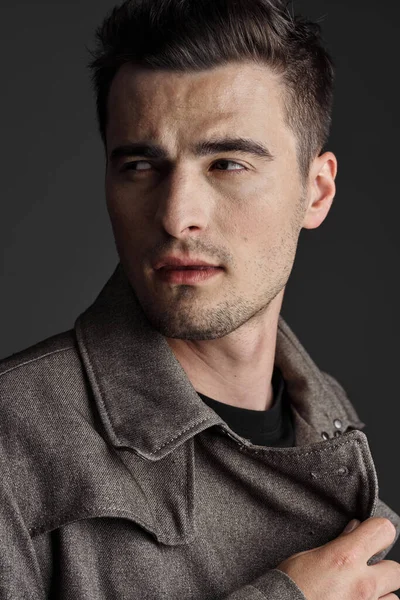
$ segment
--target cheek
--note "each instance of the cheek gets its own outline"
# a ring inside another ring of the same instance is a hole
[[[266,276],[272,270],[286,272],[286,265],[292,261],[296,246],[297,237],[294,232],[293,219],[294,199],[290,197],[290,203],[286,195],[278,195],[266,194],[264,190],[259,190],[259,195],[252,198],[253,201],[248,203],[245,208],[234,216],[235,227],[230,229],[234,239],[232,246],[233,253],[237,256],[239,263],[243,261],[244,270],[250,272],[260,268]],[[227,240],[231,236],[227,230]],[[293,199],[293,207],[290,205]]]
[[[277,237],[285,222],[284,211],[281,199],[275,196],[270,189],[261,188],[253,189],[251,194],[246,194],[244,202],[237,203],[234,210],[229,214],[227,219],[224,219],[226,223],[233,225],[235,237],[239,237],[243,242],[248,243],[250,247],[263,245],[267,242],[271,243]]]

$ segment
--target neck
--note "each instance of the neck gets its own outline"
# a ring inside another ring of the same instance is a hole
[[[283,295],[274,299],[263,314],[256,319],[253,319],[223,338],[212,340],[198,341],[166,338],[171,349],[182,366],[196,391],[220,402],[237,407],[260,411],[268,410],[273,405],[273,388],[271,382],[274,368],[278,321]]]

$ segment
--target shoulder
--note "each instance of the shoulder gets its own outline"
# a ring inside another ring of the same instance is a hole
[[[0,495],[5,484],[9,487],[13,502],[28,528],[50,530],[58,524],[101,513],[101,509],[109,503],[110,483],[126,477],[126,469],[106,444],[93,405],[93,399],[78,348],[74,330],[69,330],[41,341],[0,361]]]
[[[65,416],[76,409],[84,412],[87,401],[87,388],[81,359],[79,354],[74,329],[54,335],[9,356],[0,361],[0,435],[16,432],[28,429],[32,430],[41,423],[41,428],[44,421],[48,423],[51,416],[56,414]]]
[[[70,330],[59,333],[42,340],[31,346],[10,355],[0,360],[0,385],[5,383],[10,378],[17,378],[29,373],[34,373],[38,369],[42,369],[50,364],[60,358],[58,354],[72,354],[76,349],[74,330]]]

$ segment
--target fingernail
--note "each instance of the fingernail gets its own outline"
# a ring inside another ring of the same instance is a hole
[[[345,528],[344,531],[345,532],[347,533],[353,531],[360,523],[360,521],[356,519],[352,519]]]

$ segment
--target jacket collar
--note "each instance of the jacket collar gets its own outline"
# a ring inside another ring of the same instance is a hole
[[[78,346],[103,425],[110,441],[115,447],[132,449],[139,456],[151,461],[159,460],[200,432],[214,425],[219,425],[232,437],[242,444],[251,444],[233,432],[215,412],[202,401],[163,336],[151,326],[140,306],[120,263],[91,306],[76,319],[75,328]],[[275,362],[282,372],[298,426],[296,445],[317,440],[322,441],[321,434],[326,431],[331,438],[335,430],[334,420],[340,420],[343,433],[349,427],[360,429],[364,426],[339,384],[319,370],[281,316],[278,325]]]

